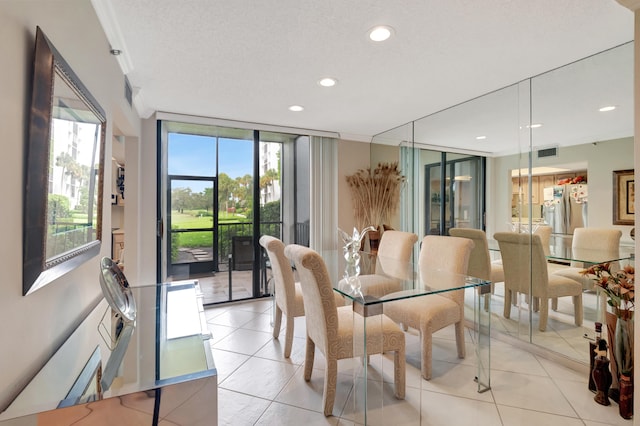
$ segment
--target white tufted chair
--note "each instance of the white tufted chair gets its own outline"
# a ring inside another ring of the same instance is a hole
[[[583,317],[582,294],[582,286],[575,281],[568,278],[548,274],[547,263],[540,237],[536,234],[525,234],[509,232],[499,232],[494,234],[494,238],[498,241],[503,262],[505,277],[505,290],[504,317],[509,319],[511,310],[511,305],[510,301],[514,292],[528,295],[534,298],[539,298],[540,304],[539,331],[545,331],[548,319],[549,299],[564,296],[572,296],[574,305],[574,321],[577,326],[582,325]]]
[[[471,253],[468,267],[467,274],[471,276],[491,281],[491,293],[493,293],[495,283],[504,281],[504,271],[501,263],[492,263],[490,257],[489,249],[485,231],[477,229],[467,228],[451,228],[448,233],[452,236],[466,238],[470,239],[475,243]],[[486,294],[484,302],[485,310],[488,310],[491,294]]]
[[[337,373],[337,360],[354,357],[354,320],[363,318],[354,314],[351,306],[336,307],[331,281],[324,261],[318,253],[311,249],[303,246],[292,244],[285,247],[285,255],[294,262],[300,278],[306,316],[307,340],[304,370],[304,379],[309,382],[313,370],[315,347],[321,351],[326,359],[323,398],[323,406],[325,417],[332,414],[336,391]],[[366,326],[367,355],[385,352],[394,352],[394,370],[395,396],[399,399],[405,399],[405,336],[398,326],[382,314],[381,321],[367,319]]]
[[[265,235],[260,238],[259,242],[266,251],[270,261],[274,280],[275,300],[275,316],[273,330],[273,334],[274,338],[278,339],[281,326],[282,314],[284,313],[286,320],[285,342],[284,357],[289,358],[291,354],[294,331],[294,318],[305,315],[302,293],[299,282],[295,282],[295,278],[290,262],[286,257],[284,253],[285,246],[282,241],[272,236]],[[337,304],[344,305],[344,299],[338,293],[334,292],[334,296]]]
[[[466,354],[464,336],[464,290],[455,290],[385,303],[383,306],[385,314],[395,321],[409,327],[417,329],[420,333],[421,341],[421,372],[424,379],[429,380],[432,375],[432,333],[437,331],[449,325],[455,325],[457,350],[459,358],[464,358]],[[420,285],[427,287],[442,287],[443,277],[452,278],[449,273],[460,274],[466,274],[472,249],[475,244],[470,239],[457,237],[428,235],[423,238],[419,257]],[[456,275],[456,279],[463,285],[464,275]],[[457,284],[448,282],[447,287]],[[445,271],[444,275],[438,273],[438,271]]]

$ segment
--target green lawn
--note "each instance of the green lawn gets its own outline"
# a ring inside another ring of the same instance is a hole
[[[188,211],[186,210],[181,213],[174,210],[171,214],[171,223],[172,229],[211,229],[213,222],[213,216],[198,216],[196,211]],[[211,231],[206,230],[201,232],[194,232],[175,234],[173,243],[180,247],[187,247],[191,248],[204,247],[211,247],[213,235]],[[224,212],[220,212],[219,223],[238,223],[247,222],[246,218]]]

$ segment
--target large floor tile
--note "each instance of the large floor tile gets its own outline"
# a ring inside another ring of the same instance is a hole
[[[263,332],[243,329],[237,329],[219,341],[213,343],[212,348],[241,353],[247,355],[253,355],[273,338],[271,334]]]
[[[258,312],[242,310],[238,309],[230,309],[206,321],[210,324],[215,324],[227,326],[232,327],[241,327],[247,323],[257,318],[262,314]]]
[[[277,396],[275,400],[282,403],[314,411],[319,413],[323,413],[324,409],[322,401],[323,400],[324,380],[324,371],[314,369],[310,381],[308,382],[304,380],[304,369],[300,368]],[[352,375],[338,373],[336,388],[336,396],[333,409],[333,415],[336,416],[340,415],[351,392],[353,384],[353,379]]]
[[[255,424],[267,409],[271,403],[270,401],[241,393],[231,391],[223,388],[219,388],[218,393],[218,426],[251,426]]]
[[[527,425],[563,426],[580,426],[584,424],[581,419],[545,413],[519,408],[498,405],[498,409],[502,420],[502,424],[506,426]]]
[[[414,388],[406,388],[406,392],[405,399],[400,400],[395,397],[394,392],[394,385],[390,383],[385,383],[381,386],[369,386],[367,389],[367,408],[366,419],[367,425],[378,426],[395,425],[413,425],[420,426],[421,398],[421,390]],[[357,424],[364,424],[364,414],[360,411],[364,406],[363,392],[351,392],[340,418],[353,421]]]
[[[421,425],[455,425],[494,426],[502,424],[500,418],[496,405],[492,403],[458,397],[427,391],[422,391],[421,416]]]
[[[300,408],[295,407],[290,405],[273,402],[268,408],[259,420],[254,424],[257,426],[271,426],[275,425],[282,426],[297,426],[301,425],[310,426],[334,426],[338,424],[339,418],[331,416],[326,417],[321,413]]]
[[[555,380],[556,384],[582,419],[606,423],[613,425],[630,425],[634,423],[630,420],[626,420],[619,416],[619,408],[617,404],[611,400],[611,406],[603,406],[595,402],[593,398],[594,394],[589,391],[584,383],[566,380]]]
[[[271,400],[275,398],[285,386],[293,376],[299,367],[290,364],[254,357],[252,357],[235,370],[220,386],[226,389],[244,393]]]
[[[502,342],[492,342],[491,349],[491,366],[492,370],[497,370],[538,375],[547,376],[546,372],[536,357],[531,353]]]
[[[242,325],[241,328],[254,330],[258,331],[262,331],[268,333],[273,333],[273,325],[271,316],[263,313],[258,316]],[[280,337],[284,340],[284,324],[281,324],[281,328]]]
[[[474,380],[476,373],[476,367],[464,365],[453,365],[449,363],[438,361],[433,361],[433,375],[431,380],[422,380],[422,389],[434,392],[473,399],[488,402],[493,402],[493,395],[489,392],[478,393],[478,384]]]
[[[218,381],[219,384],[223,383],[225,379],[250,358],[250,356],[228,351],[220,350],[213,348],[212,353],[215,365],[217,371]]]
[[[499,405],[503,405],[571,417],[577,416],[575,411],[564,396],[562,392],[556,387],[552,379],[547,377],[500,371],[492,371],[491,382],[491,386],[495,401]]]

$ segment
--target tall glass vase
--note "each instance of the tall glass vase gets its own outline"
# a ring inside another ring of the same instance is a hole
[[[614,336],[613,349],[618,375],[630,376],[633,369],[633,310],[618,309],[616,312],[617,319]]]

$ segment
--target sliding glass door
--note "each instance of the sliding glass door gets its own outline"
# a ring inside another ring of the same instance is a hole
[[[441,152],[430,151],[423,154],[428,158],[438,158],[438,161],[428,163],[424,166],[425,186],[425,228],[426,234],[437,235],[448,235],[449,228],[456,227],[483,229],[484,181],[484,159],[480,157]]]

